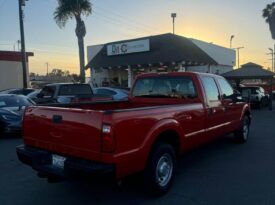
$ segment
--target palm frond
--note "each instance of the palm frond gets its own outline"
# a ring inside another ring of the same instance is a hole
[[[270,4],[267,4],[266,8],[264,9],[263,9],[262,13],[262,17],[264,18],[267,23],[269,23],[272,16],[275,15],[275,2],[274,2]]]
[[[65,26],[67,21],[77,16],[80,17],[81,17],[81,15],[87,16],[91,14],[92,12],[92,5],[90,1],[88,0],[58,0],[58,6],[55,11],[54,14],[54,18],[58,26],[61,28]]]

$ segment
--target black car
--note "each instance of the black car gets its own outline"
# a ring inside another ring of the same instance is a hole
[[[4,136],[10,134],[20,134],[21,132],[22,120],[22,116],[26,107],[30,105],[35,105],[33,101],[27,97],[22,95],[6,94],[0,94],[0,136]]]

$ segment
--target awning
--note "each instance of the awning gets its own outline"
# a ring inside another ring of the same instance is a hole
[[[133,67],[149,67],[169,65],[174,65],[181,64],[187,66],[212,65],[217,65],[217,62],[213,59],[197,46],[189,39],[184,37],[169,33],[165,34],[135,39],[124,41],[114,42],[105,44],[99,53],[87,64],[86,68],[127,68],[128,66]],[[149,38],[150,47],[149,51],[142,52],[130,53],[121,55],[117,55],[107,56],[107,49],[108,45],[124,43],[141,40],[145,40]]]

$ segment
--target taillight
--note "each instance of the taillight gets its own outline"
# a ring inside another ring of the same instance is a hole
[[[114,131],[111,125],[105,124],[102,127],[102,151],[105,152],[113,152],[115,149],[115,144]]]

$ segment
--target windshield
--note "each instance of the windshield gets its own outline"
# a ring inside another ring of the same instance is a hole
[[[196,98],[197,94],[193,81],[191,77],[153,77],[149,78],[144,78],[138,79],[133,90],[132,95],[133,97],[137,97],[168,98]]]
[[[32,105],[33,103],[30,99],[20,96],[0,96],[0,108],[15,107],[19,107]]]

